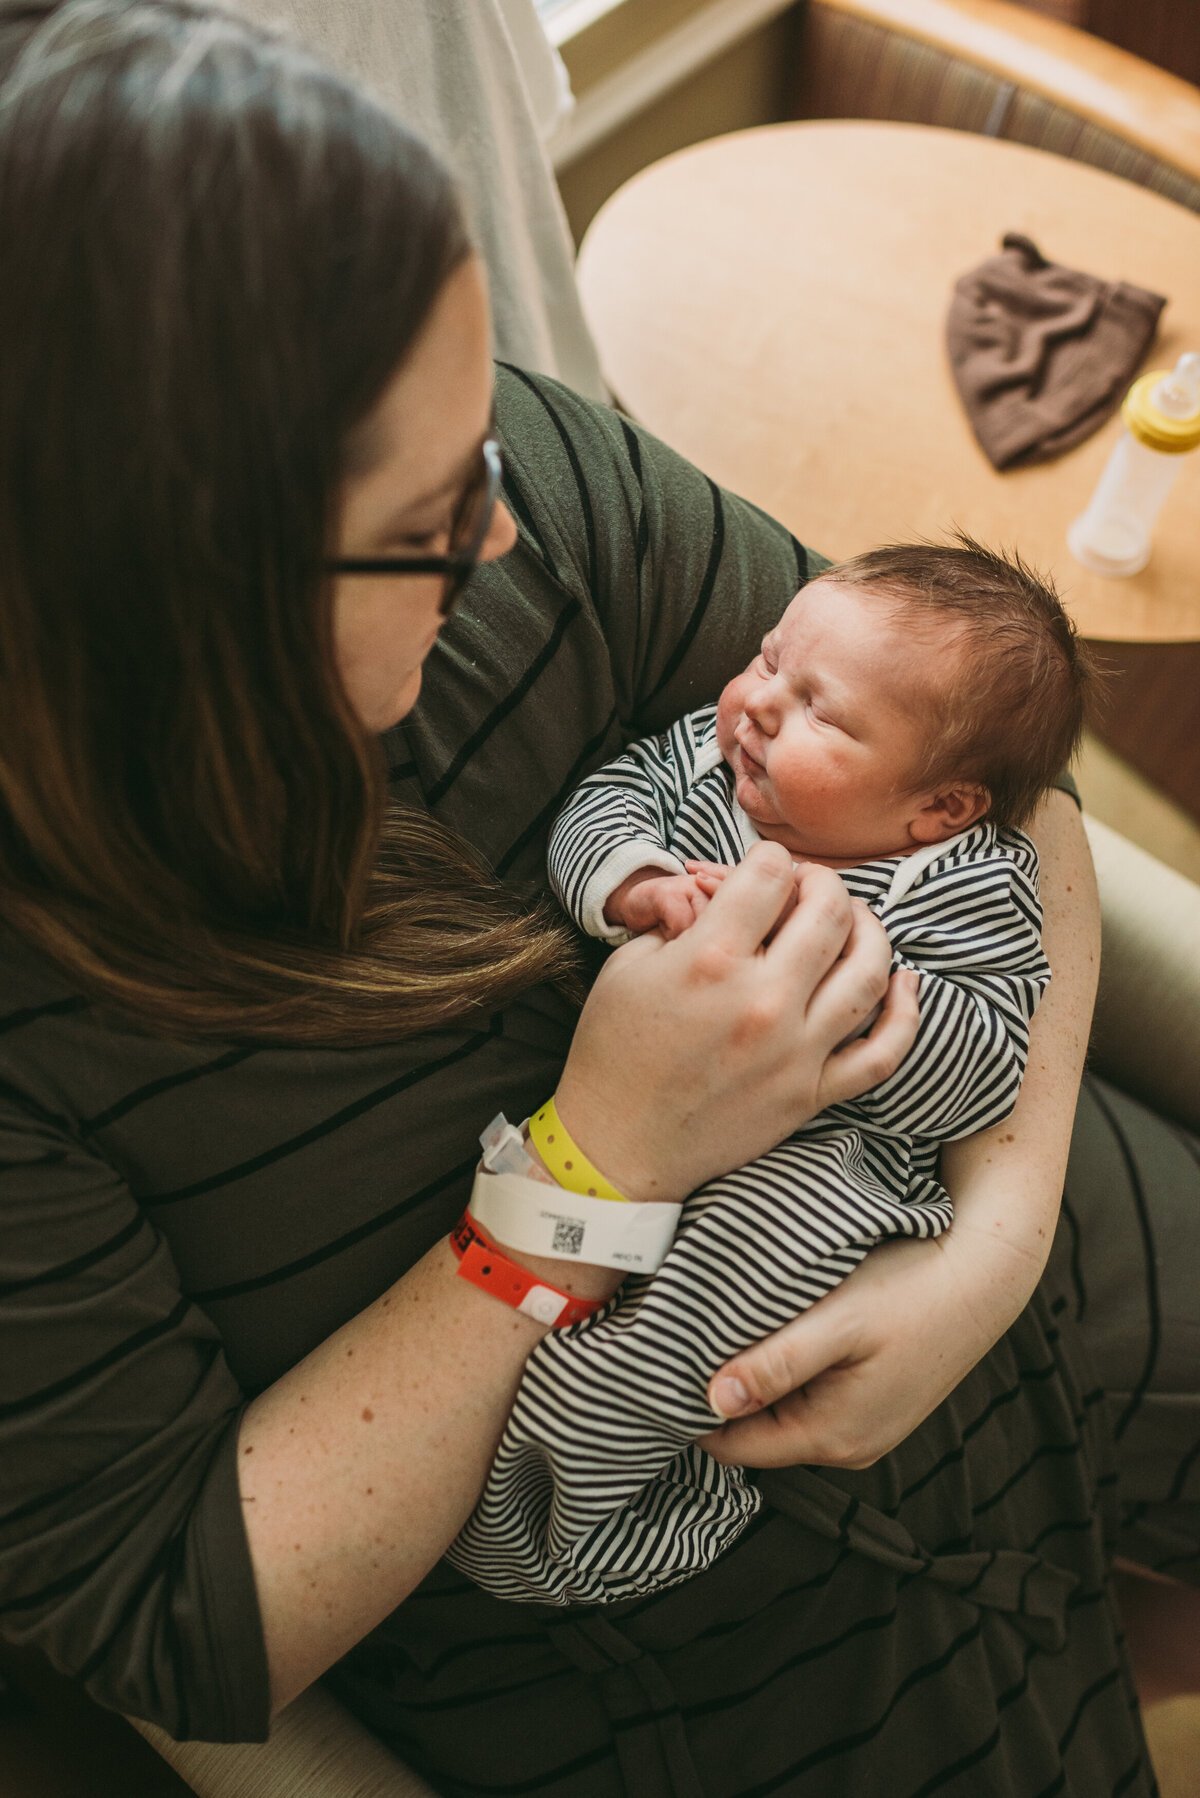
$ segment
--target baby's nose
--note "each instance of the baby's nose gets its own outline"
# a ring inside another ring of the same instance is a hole
[[[760,685],[747,696],[744,708],[748,717],[761,729],[769,731],[774,709],[768,686]]]

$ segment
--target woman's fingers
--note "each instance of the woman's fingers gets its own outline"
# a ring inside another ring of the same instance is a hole
[[[969,1241],[958,1249],[953,1231],[938,1239],[891,1241],[873,1249],[851,1275],[790,1324],[733,1358],[715,1374],[708,1391],[713,1408],[732,1419],[702,1443],[720,1462],[756,1466],[819,1464],[857,1468],[866,1467],[909,1435],[955,1387],[1005,1329],[1019,1308],[990,1255],[980,1260]]]
[[[919,1024],[919,977],[913,970],[900,970],[891,978],[879,1017],[869,1032],[834,1051],[826,1061],[819,1089],[820,1109],[856,1097],[890,1077],[900,1066],[915,1040]]]
[[[702,1443],[721,1463],[760,1466],[814,1464],[861,1468],[869,1465],[910,1433],[973,1364],[980,1352],[952,1299],[941,1308],[929,1300],[945,1279],[940,1243],[896,1241],[875,1249],[844,1283],[789,1324],[728,1362],[710,1381],[709,1403],[731,1420]]]
[[[728,956],[745,957],[755,954],[775,926],[792,891],[794,866],[786,850],[780,845],[765,842],[755,845],[742,863],[720,882],[692,936],[697,948],[722,950]]]
[[[812,993],[807,1014],[812,1027],[828,1034],[831,1049],[846,1041],[880,1003],[887,994],[893,950],[881,922],[862,901],[846,895],[847,926],[841,950]]]
[[[826,1370],[844,1351],[841,1341],[831,1342],[828,1330],[822,1328],[826,1318],[815,1307],[736,1357],[717,1372],[709,1383],[708,1396],[712,1408],[728,1420],[748,1419],[803,1388],[807,1382]]]
[[[724,880],[733,870],[729,864],[717,863],[700,860],[685,860],[684,865],[688,873],[715,883]]]
[[[740,1356],[716,1374],[709,1387],[709,1404],[731,1420],[701,1444],[722,1463],[769,1467],[803,1463],[865,1466],[874,1458],[864,1425],[862,1396],[855,1406],[842,1405],[840,1421],[835,1394],[845,1399],[860,1346],[845,1326],[846,1312],[823,1301]]]
[[[841,957],[849,956],[854,942],[857,916],[854,903],[837,872],[807,863],[791,870],[791,887],[779,910],[785,914],[768,948],[767,957],[771,981],[785,991],[796,1006],[803,1008],[814,1037],[823,1039],[826,1053],[845,1037],[870,1006],[846,1019],[840,1031],[826,1020],[834,1018],[836,1003],[814,1016],[811,1008],[822,984],[830,978]],[[877,955],[860,922],[858,931],[861,942],[845,986],[848,991],[856,975],[864,980],[876,964]],[[885,947],[882,977],[871,1004],[882,998],[890,956],[881,927],[871,920]]]
[[[722,1464],[769,1468],[799,1465],[821,1465],[860,1469],[867,1468],[904,1438],[905,1431],[896,1431],[887,1418],[871,1419],[868,1427],[862,1428],[854,1414],[863,1410],[863,1397],[853,1369],[833,1368],[818,1376],[814,1384],[794,1391],[757,1414],[732,1421],[711,1436],[701,1439],[701,1445]]]

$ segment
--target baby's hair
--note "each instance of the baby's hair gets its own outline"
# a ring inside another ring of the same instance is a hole
[[[991,799],[986,816],[999,827],[1022,825],[1078,748],[1094,664],[1049,580],[1034,573],[1016,552],[1000,555],[958,531],[951,543],[894,544],[870,551],[826,570],[820,578],[860,586],[883,587],[898,610],[916,619],[959,618],[965,629],[964,677],[942,695],[940,718],[915,784],[923,788],[953,777],[985,787]]]

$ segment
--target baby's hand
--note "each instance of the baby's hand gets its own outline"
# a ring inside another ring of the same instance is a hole
[[[695,877],[702,890],[709,896],[716,892],[721,883],[733,870],[731,865],[699,860],[688,860],[684,864],[688,874]]]
[[[657,869],[638,870],[617,887],[605,902],[604,915],[606,922],[622,926],[636,935],[657,929],[665,939],[670,940],[680,935],[694,923],[708,902],[708,894],[693,874],[665,874]]]

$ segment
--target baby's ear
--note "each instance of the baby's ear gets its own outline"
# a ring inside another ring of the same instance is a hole
[[[984,816],[991,804],[991,797],[986,788],[970,783],[955,783],[927,796],[909,822],[910,834],[914,842],[925,845],[940,842],[964,831]]]

